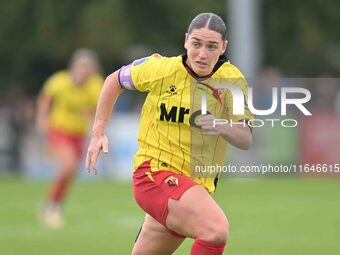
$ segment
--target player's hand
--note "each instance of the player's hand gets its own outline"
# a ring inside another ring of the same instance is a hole
[[[210,114],[203,117],[198,120],[198,124],[201,128],[202,129],[202,133],[205,135],[217,136],[222,134],[223,132],[223,126],[225,125],[215,125],[214,121],[216,118],[216,117]]]
[[[89,145],[86,158],[86,169],[88,173],[91,173],[91,168],[93,169],[93,173],[97,176],[97,164],[96,166],[97,161],[100,151],[103,151],[104,154],[108,153],[108,140],[106,136],[105,135],[101,135],[99,136],[93,136]]]

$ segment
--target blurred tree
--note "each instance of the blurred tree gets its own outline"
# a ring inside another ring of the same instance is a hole
[[[175,0],[170,1],[164,0],[157,1],[151,0],[138,1],[134,0],[125,0],[126,10],[127,10],[130,27],[133,35],[133,44],[151,45],[156,51],[160,50],[162,54],[178,54],[183,51],[184,35],[190,22],[194,16],[201,12],[214,12],[221,15],[223,18],[225,11],[224,7],[225,3],[225,0],[212,1],[208,2],[204,0],[187,0],[189,1]]]
[[[41,0],[17,0],[13,1],[4,1],[0,3],[1,16],[0,39],[0,54],[1,60],[0,69],[0,87],[6,87],[14,83],[19,83],[26,88],[26,92],[35,93],[42,86],[42,82],[52,73],[58,69],[65,68],[68,60],[72,52],[79,47],[89,47],[95,49],[99,54],[102,61],[110,64],[112,70],[112,65],[120,64],[119,57],[122,48],[126,47],[130,40],[130,35],[127,25],[121,0],[110,1],[76,0],[69,1]]]
[[[211,1],[201,0],[157,0],[105,0],[101,1],[89,0],[14,0],[0,2],[0,89],[4,89],[12,84],[21,84],[27,92],[33,94],[38,91],[46,77],[57,70],[65,67],[70,55],[78,47],[90,47],[98,52],[106,74],[125,63],[128,51],[135,46],[146,46],[153,52],[158,52],[165,55],[179,54],[184,51],[183,46],[184,34],[193,16],[201,12],[214,12],[224,17],[226,16],[226,0]],[[339,13],[340,1],[309,0],[308,4],[302,1],[287,0],[283,1],[262,0],[263,38],[264,65],[273,65],[278,67],[285,73],[302,76],[312,76],[322,72],[328,72],[333,69],[340,73],[339,46],[340,30],[335,27],[340,21]]]
[[[296,1],[292,0],[280,1],[263,0],[263,22],[264,36],[263,40],[264,44],[264,61],[266,65],[273,65],[279,67],[286,73],[292,75],[315,77],[321,73],[328,72],[340,74],[340,67],[333,65],[334,59],[340,59],[340,54],[328,54],[335,46],[340,44],[340,30],[335,28],[340,21],[340,15],[337,13],[340,8],[340,1],[309,0],[308,3],[301,1]]]

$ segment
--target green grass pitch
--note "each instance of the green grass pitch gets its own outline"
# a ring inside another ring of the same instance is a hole
[[[91,181],[79,181],[75,183],[65,206],[66,226],[61,230],[55,231],[48,229],[39,223],[37,219],[37,213],[48,186],[46,182],[31,182],[10,178],[1,178],[0,183],[0,254],[7,255],[90,255],[94,254],[107,255],[121,255],[130,254],[134,239],[143,219],[143,213],[137,206],[133,198],[130,183]],[[340,180],[292,179],[234,179],[230,180],[222,179],[219,184],[217,192],[214,196],[226,213],[229,219],[231,227],[231,233],[228,247],[224,254],[243,255],[321,255],[335,255],[340,254]],[[175,254],[180,255],[189,254],[190,247],[192,240],[187,239]]]

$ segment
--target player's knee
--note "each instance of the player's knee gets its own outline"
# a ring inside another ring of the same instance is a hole
[[[72,159],[68,159],[62,162],[61,161],[61,166],[62,170],[65,175],[73,176],[78,166],[78,160],[76,159],[70,158]]]
[[[223,224],[216,226],[213,227],[207,237],[207,241],[209,241],[217,243],[226,243],[228,238],[229,231],[229,227],[227,223],[226,223],[224,224]]]
[[[71,164],[69,165],[64,165],[61,170],[61,173],[64,177],[69,178],[73,178],[76,172],[76,165]]]
[[[220,243],[226,243],[228,239],[229,231],[229,224],[226,218],[225,219],[218,221],[210,222],[204,227],[200,230],[197,236],[199,238],[209,242]]]

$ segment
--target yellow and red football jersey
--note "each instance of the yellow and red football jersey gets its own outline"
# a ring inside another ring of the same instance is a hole
[[[244,115],[233,115],[233,100],[232,95],[228,89],[215,89],[216,86],[222,83],[228,83],[240,89],[246,100],[248,87],[243,75],[237,68],[221,57],[211,74],[206,77],[197,77],[193,71],[185,64],[186,55],[168,58],[155,54],[151,56],[137,60],[132,63],[121,68],[119,74],[119,80],[122,87],[127,89],[143,91],[148,93],[142,109],[138,140],[139,149],[135,156],[134,166],[135,170],[146,160],[150,160],[151,171],[168,170],[188,176],[198,183],[203,185],[211,194],[215,190],[214,180],[217,174],[207,176],[207,177],[195,175],[194,170],[197,165],[218,164],[223,165],[227,150],[228,143],[222,136],[204,136],[199,127],[195,124],[201,113],[202,96],[206,94],[207,112],[212,114],[217,118],[236,121],[253,118],[246,104],[244,106]]]
[[[44,92],[48,94],[52,99],[52,104],[50,112],[50,128],[76,135],[83,135],[87,133],[90,125],[90,116],[94,113],[101,88],[103,83],[103,79],[101,75],[97,74],[94,75],[83,84],[79,86],[75,85],[72,81],[70,73],[67,71],[60,71],[51,76],[44,85]]]

